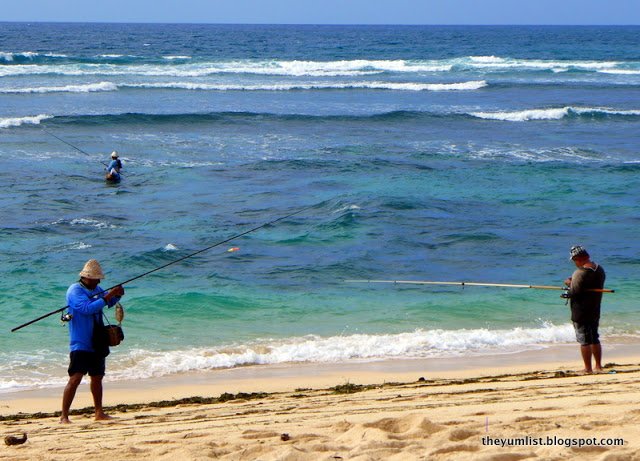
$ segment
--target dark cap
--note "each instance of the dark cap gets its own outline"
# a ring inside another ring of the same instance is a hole
[[[589,255],[586,249],[580,245],[576,245],[571,247],[570,252],[570,260],[574,260],[575,257],[580,256],[586,256],[588,257]]]

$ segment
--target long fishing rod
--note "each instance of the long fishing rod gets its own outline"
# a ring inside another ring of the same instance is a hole
[[[74,145],[68,142],[43,128],[41,128],[44,132],[48,134],[57,139],[63,143],[88,156],[90,157],[91,155]],[[100,161],[105,167],[108,166],[105,162]]]
[[[514,284],[498,283],[465,282],[447,281],[419,281],[397,280],[374,280],[360,279],[358,280],[345,280],[346,283],[378,283],[401,284],[435,285],[442,285],[471,286],[501,287],[514,288],[542,289],[546,290],[566,290],[569,288],[556,286],[540,285]],[[606,293],[615,293],[614,289],[588,289],[587,291]]]
[[[106,292],[118,286],[124,285],[158,271],[167,267],[173,265],[211,249],[224,244],[255,231],[303,212],[313,207],[312,205],[297,211],[260,225],[241,233],[235,235],[204,248],[160,266],[112,286],[94,295],[94,297]],[[11,332],[14,332],[20,329],[52,315],[63,311],[69,307],[68,305],[50,312],[12,329]]]

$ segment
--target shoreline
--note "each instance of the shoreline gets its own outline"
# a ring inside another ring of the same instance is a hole
[[[577,346],[515,354],[430,362],[400,361],[372,364],[339,364],[332,366],[251,367],[176,377],[166,380],[113,383],[105,387],[105,409],[115,418],[108,421],[94,421],[88,387],[80,388],[72,409],[71,424],[60,424],[55,414],[36,414],[50,404],[57,412],[61,393],[48,389],[50,396],[22,395],[18,399],[0,401],[3,415],[18,413],[8,410],[18,403],[23,409],[18,419],[0,419],[1,434],[15,438],[29,437],[24,444],[8,446],[0,451],[0,461],[50,460],[137,461],[143,457],[152,460],[305,461],[377,460],[496,461],[531,459],[597,461],[640,460],[640,360],[637,345],[606,346],[605,374],[581,375]],[[198,396],[204,398],[180,400],[181,396]]]
[[[640,460],[640,363],[608,366],[613,373],[585,375],[553,369],[559,362],[532,363],[512,368],[529,368],[522,372],[504,373],[505,367],[494,368],[476,377],[479,369],[441,371],[442,377],[364,386],[353,385],[330,388],[300,388],[292,391],[226,396],[210,401],[175,401],[165,405],[154,405],[148,392],[145,405],[111,408],[112,421],[94,421],[92,412],[71,415],[72,424],[60,424],[54,415],[32,415],[21,419],[0,421],[0,429],[4,436],[29,437],[24,444],[5,447],[0,452],[0,460],[25,461],[44,459],[51,461],[85,460],[98,461],[137,461],[142,458],[164,461],[179,459],[198,461],[210,460],[311,461],[369,460],[414,461],[427,459],[438,461],[498,461],[528,459],[599,461]],[[117,389],[109,389],[113,399],[122,400],[127,396]],[[617,360],[626,356],[611,354]],[[262,388],[263,381],[253,385]],[[287,382],[285,388],[296,384]]]
[[[382,385],[386,383],[412,383],[422,378],[426,380],[467,379],[498,375],[556,371],[578,372],[583,368],[577,343],[576,344],[556,345],[540,349],[499,354],[440,358],[342,362],[338,363],[297,363],[258,365],[184,373],[148,379],[104,382],[104,406],[142,404],[154,401],[177,400],[200,396],[212,397],[227,393],[270,393],[292,392],[298,389],[325,389],[346,384],[361,385]],[[50,387],[39,389],[0,393],[0,416],[22,413],[54,412],[59,410],[63,387]],[[626,365],[640,363],[640,345],[635,343],[616,343],[608,344],[603,342],[603,366],[610,363]],[[86,376],[78,390],[72,409],[88,407],[93,405]],[[107,378],[109,370],[109,363],[107,358]]]

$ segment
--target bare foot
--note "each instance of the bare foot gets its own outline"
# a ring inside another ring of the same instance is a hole
[[[70,424],[71,422],[68,417],[61,417],[59,421],[62,424]]]
[[[104,413],[100,413],[95,415],[95,419],[96,421],[100,421],[111,420],[115,418]]]
[[[605,373],[605,372],[602,368],[598,367],[594,369],[593,373],[598,374]]]
[[[593,370],[590,370],[584,369],[582,370],[577,372],[576,374],[579,375],[588,375],[593,373]]]

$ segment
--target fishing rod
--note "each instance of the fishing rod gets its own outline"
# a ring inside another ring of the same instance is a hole
[[[94,297],[106,292],[118,286],[124,285],[158,271],[172,265],[176,264],[199,254],[243,236],[293,216],[301,213],[312,208],[313,204],[297,211],[260,225],[248,230],[213,244],[197,251],[167,263],[148,271],[119,283],[102,291],[92,296]],[[55,314],[63,311],[69,307],[67,304],[66,306],[52,311],[12,329],[11,332],[14,332],[22,328]]]
[[[43,128],[41,128],[44,132],[48,134],[57,139],[63,143],[90,157],[91,155],[86,152],[83,150],[68,142]],[[105,162],[100,161],[105,167],[108,166]]]
[[[514,284],[500,283],[463,282],[449,281],[419,281],[397,280],[377,280],[357,279],[355,280],[345,280],[346,283],[378,283],[401,284],[434,285],[442,285],[471,286],[503,287],[512,288],[544,289],[545,290],[568,290],[568,287],[563,287],[543,285]],[[615,289],[589,289],[586,291],[605,293],[614,293]]]

